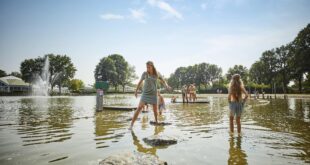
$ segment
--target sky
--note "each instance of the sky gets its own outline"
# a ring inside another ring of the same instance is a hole
[[[149,60],[153,61],[158,71],[167,77],[179,67],[197,64],[204,62],[221,66],[224,75],[229,68],[237,64],[244,65],[249,69],[254,62],[258,60],[263,52],[291,42],[302,28],[306,27],[310,22],[310,0],[305,0],[0,0],[0,69],[10,73],[14,71],[20,71],[20,63],[26,59],[41,57],[49,53],[65,55],[69,56],[77,70],[75,78],[83,80],[86,85],[94,83],[94,70],[100,59],[112,54],[121,54],[129,64],[135,66],[138,77],[147,69],[145,63]]]

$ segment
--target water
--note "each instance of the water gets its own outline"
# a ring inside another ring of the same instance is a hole
[[[171,164],[310,164],[310,100],[291,98],[287,100],[280,99],[269,102],[253,100],[247,103],[242,118],[242,133],[239,137],[237,134],[229,134],[228,106],[226,97],[205,96],[201,99],[209,99],[211,104],[169,104],[169,98],[166,99],[168,110],[163,113],[159,120],[173,123],[168,126],[153,126],[148,123],[154,119],[152,112],[140,114],[139,118],[134,126],[133,133],[127,130],[130,124],[129,120],[134,112],[110,111],[95,112],[96,96],[60,97],[0,97],[0,164],[96,164],[111,154],[123,151],[136,151],[155,155]],[[143,138],[155,134],[164,134],[178,138],[178,144],[165,147],[152,147],[143,142]],[[110,95],[105,97],[104,103],[114,105],[136,105],[139,100],[130,95]]]

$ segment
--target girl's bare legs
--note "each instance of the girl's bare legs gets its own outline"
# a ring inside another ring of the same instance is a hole
[[[230,117],[230,132],[233,133],[234,131],[234,123],[233,122],[234,116],[231,112]]]
[[[157,114],[158,116],[157,112],[158,106],[157,104],[153,104],[153,111],[155,119],[155,123],[157,124],[158,123],[157,118]]]
[[[241,132],[241,125],[240,116],[237,116],[236,118],[237,128],[239,135]]]
[[[133,126],[133,125],[137,118],[140,112],[144,106],[146,104],[144,102],[140,102],[136,110],[132,119],[131,124],[129,129],[131,130]]]

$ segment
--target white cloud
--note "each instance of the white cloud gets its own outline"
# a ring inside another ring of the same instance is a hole
[[[143,10],[141,8],[140,10],[134,9],[130,9],[130,14],[131,12],[130,18],[136,20],[137,20],[142,23],[146,23],[145,18],[145,14]]]
[[[182,14],[172,7],[171,5],[164,1],[160,0],[148,0],[148,3],[152,6],[153,6],[157,7],[166,12],[170,15],[167,16],[170,16],[171,18],[171,16],[178,19],[183,19],[183,18]]]
[[[107,13],[109,14],[106,14],[100,15],[101,18],[105,20],[120,20],[125,18],[125,17],[121,15],[113,14]]]

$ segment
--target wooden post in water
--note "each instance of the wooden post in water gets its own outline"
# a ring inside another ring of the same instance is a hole
[[[97,90],[96,101],[96,111],[102,111],[103,109],[103,100],[104,90],[107,91],[109,86],[108,83],[109,82],[103,81],[96,81],[96,82],[95,86]]]
[[[96,111],[101,111],[103,107],[103,90],[101,89],[97,89],[96,104]]]

